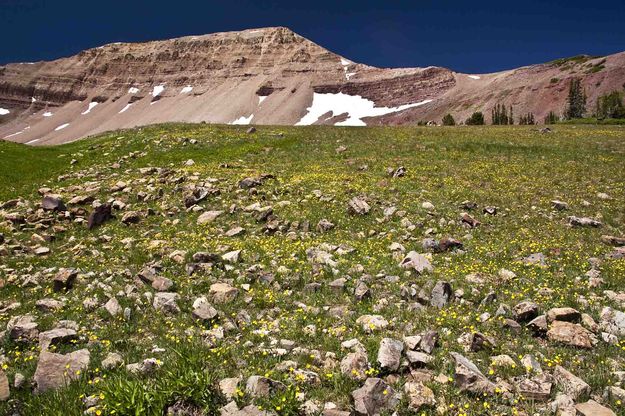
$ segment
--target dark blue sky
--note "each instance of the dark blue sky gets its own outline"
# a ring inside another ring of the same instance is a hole
[[[183,0],[125,0],[83,1],[66,0],[0,0],[0,63],[45,60],[71,55],[83,49],[117,41],[141,41],[267,26],[286,26],[321,45],[354,61],[385,67],[403,67],[437,65],[468,73],[489,72],[581,54],[603,55],[625,50],[625,0],[579,1],[575,0],[475,1],[418,1],[318,0],[314,1],[252,0],[193,1]]]

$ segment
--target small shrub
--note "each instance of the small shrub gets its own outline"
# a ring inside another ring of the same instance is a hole
[[[445,126],[453,126],[456,124],[455,120],[451,114],[448,114],[444,116],[442,120],[442,124]]]
[[[465,122],[466,125],[484,125],[484,117],[482,112],[474,112]]]

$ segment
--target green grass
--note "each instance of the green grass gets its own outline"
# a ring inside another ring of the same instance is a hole
[[[620,126],[625,125],[625,119],[616,119],[608,118],[604,119],[590,118],[581,118],[579,119],[575,119],[559,121],[559,122],[555,124],[574,125],[607,125]]]
[[[42,331],[54,328],[60,319],[72,319],[81,326],[78,343],[60,348],[64,351],[88,347],[93,359],[81,379],[62,391],[34,396],[28,387],[12,389],[10,401],[0,404],[0,415],[17,410],[23,415],[79,415],[85,412],[84,397],[97,396],[94,413],[126,415],[161,414],[175,403],[210,415],[228,401],[218,393],[217,382],[225,377],[242,377],[236,400],[241,406],[253,403],[282,415],[298,414],[298,393],[320,402],[332,401],[345,410],[351,407],[350,393],[361,385],[341,374],[337,364],[346,354],[339,344],[356,337],[365,345],[375,374],[377,351],[381,337],[402,338],[431,328],[440,331],[440,344],[433,352],[432,374],[454,377],[447,353],[462,352],[493,380],[523,375],[519,356],[534,353],[546,371],[559,364],[588,381],[596,395],[615,382],[612,369],[624,369],[623,345],[601,343],[589,352],[502,329],[501,318],[481,323],[476,318],[485,311],[493,315],[501,303],[512,306],[524,299],[533,299],[544,311],[557,306],[572,306],[598,320],[601,306],[619,306],[603,297],[604,290],[622,291],[625,284],[624,260],[604,260],[601,269],[604,286],[589,287],[583,277],[590,257],[602,257],[613,249],[599,242],[601,234],[625,235],[625,131],[619,126],[556,125],[552,134],[540,134],[535,126],[337,128],[333,127],[261,127],[251,136],[242,127],[170,124],[112,133],[56,147],[29,147],[0,141],[0,201],[22,198],[23,204],[5,211],[35,212],[41,199],[36,190],[46,185],[67,199],[82,193],[75,187],[87,184],[99,200],[119,199],[145,215],[138,225],[125,226],[115,219],[89,232],[84,225],[58,218],[65,231],[58,233],[48,256],[0,255],[0,279],[7,281],[0,289],[1,303],[21,302],[17,309],[0,314],[0,329],[15,315],[33,312]],[[149,261],[162,261],[163,276],[174,280],[181,313],[169,316],[154,310],[144,296],[151,287],[136,287],[130,295],[116,295],[120,305],[132,309],[130,320],[109,317],[102,310],[87,312],[82,305],[86,297],[96,297],[101,305],[111,296],[132,287],[136,273]],[[517,395],[477,398],[459,392],[453,383],[443,384],[426,382],[449,415],[513,414],[519,412],[544,414],[541,405],[527,402]],[[464,253],[433,253],[434,274],[419,276],[402,271],[388,246],[395,241],[421,253],[421,240],[430,232],[436,238],[451,236],[464,241]],[[429,307],[414,311],[401,296],[403,286],[427,287],[429,281],[448,280],[465,298],[440,310]],[[221,314],[212,324],[200,324],[191,317],[193,300],[207,295],[212,282],[227,280],[242,291],[233,303],[214,305]],[[204,209],[227,211],[210,225],[196,225],[197,213],[183,209],[184,186],[211,180],[221,193],[198,204]],[[18,344],[3,339],[0,346],[10,382],[17,371],[31,379],[39,352],[36,345]],[[197,250],[221,253],[241,248],[243,260],[231,267],[188,276],[184,265]],[[131,375],[124,369],[102,370],[101,359],[109,352],[119,352],[129,364],[154,356],[163,364],[150,376]],[[255,402],[243,389],[250,375],[266,375],[287,384],[287,391]],[[338,265],[314,270],[305,252],[324,243],[351,246],[354,252],[334,256]],[[51,292],[50,267],[76,267],[85,273],[78,285],[65,295]],[[256,202],[272,208],[284,228],[271,236],[263,232],[264,225],[241,209]],[[457,340],[464,333],[476,330],[496,338],[497,346],[491,351],[464,353]],[[15,244],[34,246],[33,235],[51,233],[46,227],[13,228],[0,221],[0,231]],[[367,334],[355,323],[359,315],[379,313],[393,323],[386,331]],[[321,382],[312,385],[275,366],[286,360],[294,360],[300,369],[317,372]],[[462,201],[473,200],[480,207],[470,213],[483,223],[471,231],[459,222]],[[569,228],[566,224],[567,215],[601,217],[602,229]],[[253,193],[237,189],[238,180],[263,173],[276,175]],[[46,297],[65,300],[67,306],[52,315],[35,310],[34,301]],[[347,214],[347,201],[354,196],[366,197],[372,209],[366,217]],[[489,374],[490,355],[508,354],[518,363],[515,369],[495,369]],[[309,350],[276,357],[270,349],[283,338]],[[366,279],[373,296],[358,303],[350,292],[359,278]],[[547,267],[527,267],[518,260],[536,251],[547,255]],[[142,167],[169,168],[180,183],[138,172]],[[327,284],[338,277],[348,277],[344,293],[333,290]],[[226,237],[224,232],[237,224],[247,229],[244,237]],[[322,218],[337,226],[323,235],[314,229]],[[407,172],[403,178],[390,178],[385,169],[406,166]],[[562,212],[551,209],[551,199],[566,200],[571,209]],[[497,303],[480,306],[480,301],[491,289],[498,293]],[[120,180],[129,183],[132,191],[111,193],[110,188]],[[516,273],[517,278],[505,283],[497,275],[503,267]],[[403,215],[383,219],[383,208],[394,205]],[[329,313],[334,306],[346,306],[352,313],[342,317]],[[224,339],[208,339],[207,330],[224,328]],[[37,276],[40,284],[21,287],[25,275]],[[175,250],[186,251],[182,265],[168,256]],[[303,287],[312,282],[322,283],[321,291],[310,294]],[[498,206],[496,217],[481,213],[484,206]],[[139,202],[137,192],[158,196],[162,197]],[[484,284],[470,283],[469,274],[480,274]],[[403,374],[393,386],[399,392],[408,375]],[[436,206],[431,214],[420,206],[427,200]],[[307,221],[312,225],[309,233],[294,225]],[[624,407],[612,402],[611,409],[624,416]],[[273,274],[268,283],[254,269]],[[242,309],[251,316],[248,324],[240,319]],[[408,414],[404,400],[398,414]],[[607,193],[611,199],[600,199],[597,193]],[[397,281],[387,281],[384,276],[398,276]],[[151,352],[156,345],[165,352]]]

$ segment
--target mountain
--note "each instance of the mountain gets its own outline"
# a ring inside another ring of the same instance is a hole
[[[283,26],[139,43],[117,43],[83,51],[77,55],[48,62],[10,64],[0,67],[0,138],[28,144],[58,144],[105,131],[171,121],[243,124],[278,124],[287,125],[320,124],[350,125],[413,124],[421,120],[440,120],[448,111],[459,121],[479,109],[489,116],[490,109],[498,102],[514,106],[515,115],[532,112],[539,121],[550,111],[561,113],[564,107],[570,78],[580,76],[588,94],[589,103],[594,103],[598,95],[621,88],[625,81],[625,52],[601,58],[582,56],[490,74],[469,75],[438,67],[386,69],[353,62],[329,51]]]

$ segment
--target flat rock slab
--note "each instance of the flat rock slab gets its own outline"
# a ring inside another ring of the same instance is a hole
[[[548,331],[547,336],[549,340],[561,343],[580,348],[591,349],[597,343],[597,339],[592,333],[581,326],[581,325],[563,321],[554,321]]]
[[[90,359],[90,354],[88,350],[82,349],[65,355],[47,352],[45,351],[40,354],[36,370],[34,376],[34,380],[37,386],[36,391],[40,393],[50,390],[54,390],[65,386],[79,377],[79,372],[85,369],[89,365]]]
[[[614,412],[608,408],[603,406],[596,402],[592,400],[584,403],[580,403],[576,405],[577,415],[582,416],[617,416]]]
[[[590,392],[590,387],[587,383],[564,368],[560,366],[556,366],[553,376],[555,381],[563,392],[575,400],[580,396]]]

